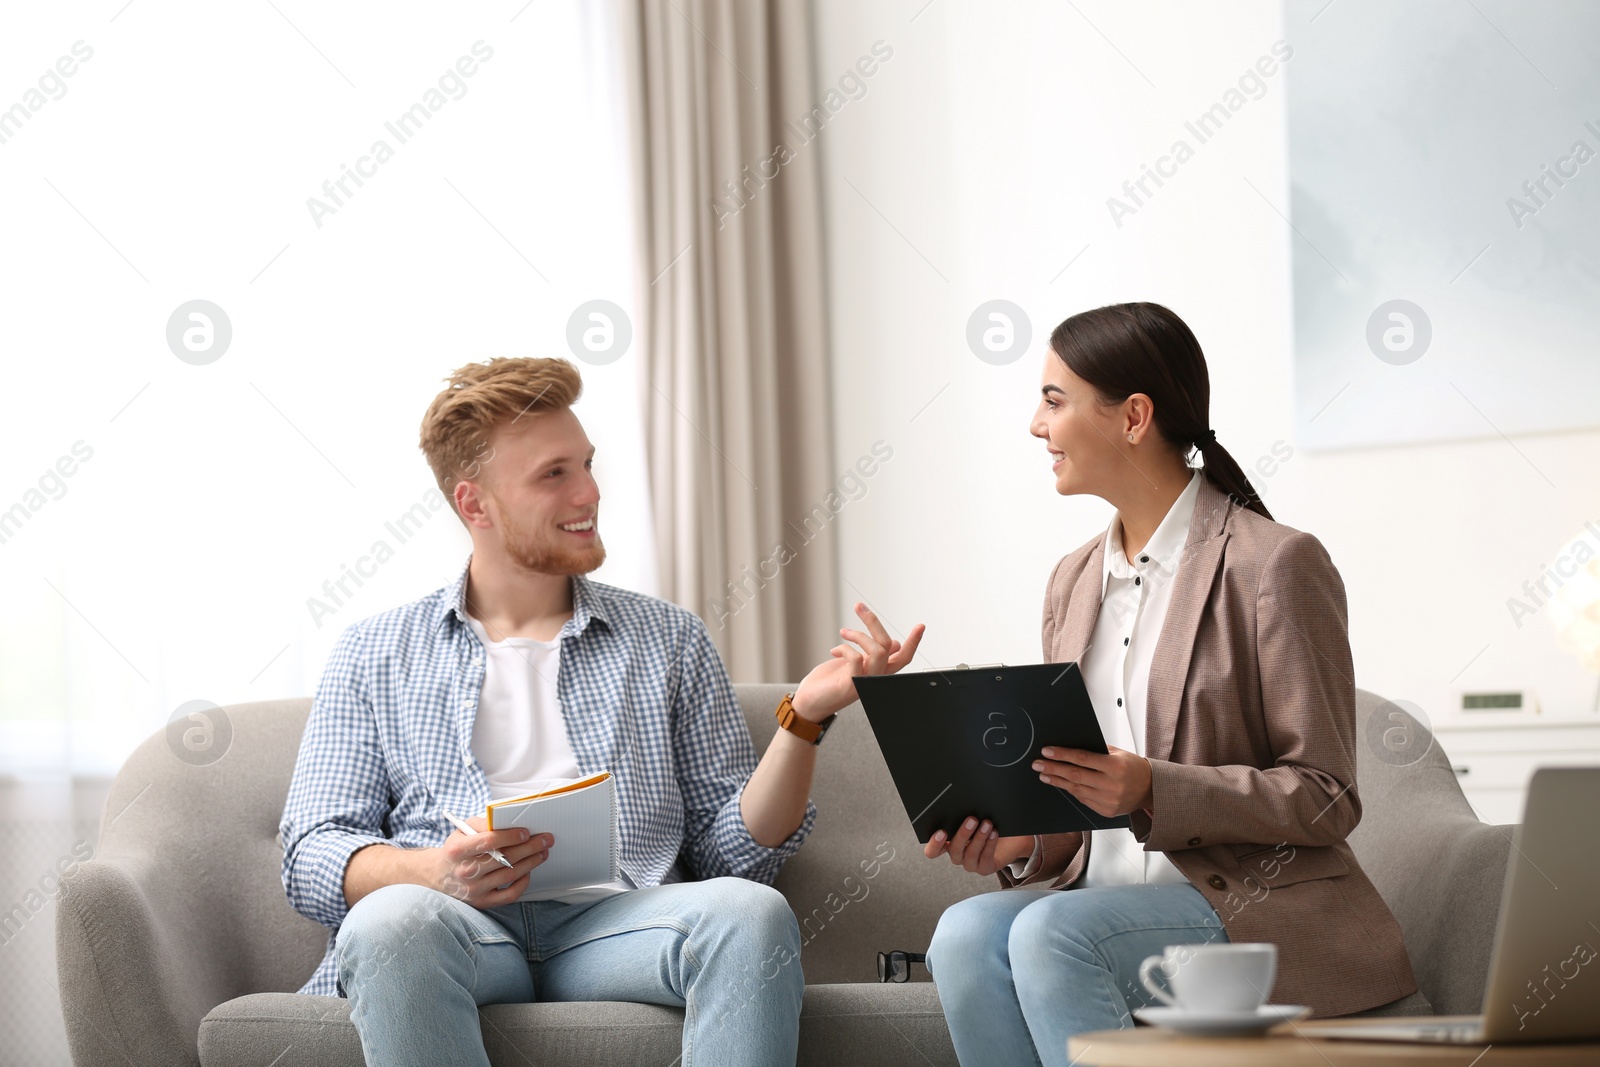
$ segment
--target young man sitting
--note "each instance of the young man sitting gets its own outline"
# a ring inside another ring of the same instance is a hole
[[[771,882],[811,829],[816,811],[808,798],[820,725],[854,699],[853,676],[896,671],[913,657],[921,627],[897,643],[861,604],[865,632],[853,629],[789,699],[793,710],[759,762],[728,678],[701,619],[671,603],[586,580],[603,561],[591,445],[572,409],[582,385],[571,363],[549,359],[498,359],[459,368],[425,413],[420,448],[474,543],[468,565],[452,584],[418,601],[352,625],[334,647],[315,696],[285,808],[283,879],[292,906],[332,930],[327,955],[301,992],[349,997],[368,1065],[487,1064],[477,1007],[496,1002],[622,1000],[684,1007],[683,1065],[794,1063],[802,983],[795,916]],[[619,809],[621,880],[524,901],[529,872],[564,844],[547,833],[510,829],[454,833],[442,812],[482,812],[491,800],[523,795],[602,771],[614,775]]]

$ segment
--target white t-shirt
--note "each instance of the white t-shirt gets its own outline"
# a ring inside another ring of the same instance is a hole
[[[1108,745],[1144,755],[1149,675],[1191,523],[1203,474],[1197,469],[1144,548],[1132,561],[1126,555],[1121,537],[1120,516],[1112,516],[1103,547],[1102,600],[1091,638],[1079,664],[1100,727]],[[1093,831],[1088,864],[1079,883],[1083,887],[1156,883],[1185,883],[1189,881],[1162,851],[1146,852],[1129,827]],[[1036,839],[1033,858],[1010,865],[1016,877],[1031,876],[1039,861],[1042,843]]]
[[[529,638],[510,638],[497,642],[491,640],[482,622],[468,614],[468,622],[485,649],[485,674],[473,727],[472,752],[489,782],[491,801],[509,799],[558,787],[582,777],[560,707],[557,688],[560,659],[560,641],[545,642]],[[625,875],[622,881],[526,899],[550,899],[576,904],[632,888]]]

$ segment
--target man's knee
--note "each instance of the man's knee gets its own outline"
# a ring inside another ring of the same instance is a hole
[[[715,984],[720,989],[719,1001],[727,1007],[716,1017],[719,1030],[738,1026],[752,1006],[762,1001],[791,1003],[797,1014],[804,982],[800,959],[801,945],[798,923],[786,898],[772,887],[741,878],[717,878],[701,883],[699,923],[705,924],[696,949],[700,955],[701,980]]]
[[[760,983],[801,984],[799,960],[801,946],[798,924],[786,898],[775,888],[748,880],[730,877],[709,880],[701,884],[704,894],[701,922],[710,924],[710,939],[718,945],[702,963],[711,970],[758,974]]]
[[[438,953],[444,941],[457,942],[446,922],[450,899],[437,891],[420,886],[398,884],[383,887],[364,897],[351,908],[337,935],[336,946],[342,983],[349,989],[397,960],[417,952]]]
[[[706,895],[703,912],[707,917],[725,919],[737,932],[767,936],[786,932],[798,940],[798,928],[793,911],[784,895],[771,886],[736,877],[720,877],[701,883]]]

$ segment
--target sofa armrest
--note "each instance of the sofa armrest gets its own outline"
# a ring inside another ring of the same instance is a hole
[[[182,958],[173,946],[184,939],[177,927],[187,920],[180,901],[152,899],[146,879],[128,862],[98,860],[81,863],[61,881],[55,925],[59,984],[70,1048],[76,1067],[126,1067],[130,1064],[198,1065],[196,1038],[200,1021],[210,1006],[204,991],[204,976],[195,973],[194,960]]]

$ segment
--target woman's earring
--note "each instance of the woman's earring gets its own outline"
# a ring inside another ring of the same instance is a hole
[[[1129,433],[1128,438],[1129,442],[1133,442],[1134,440],[1134,435]]]

